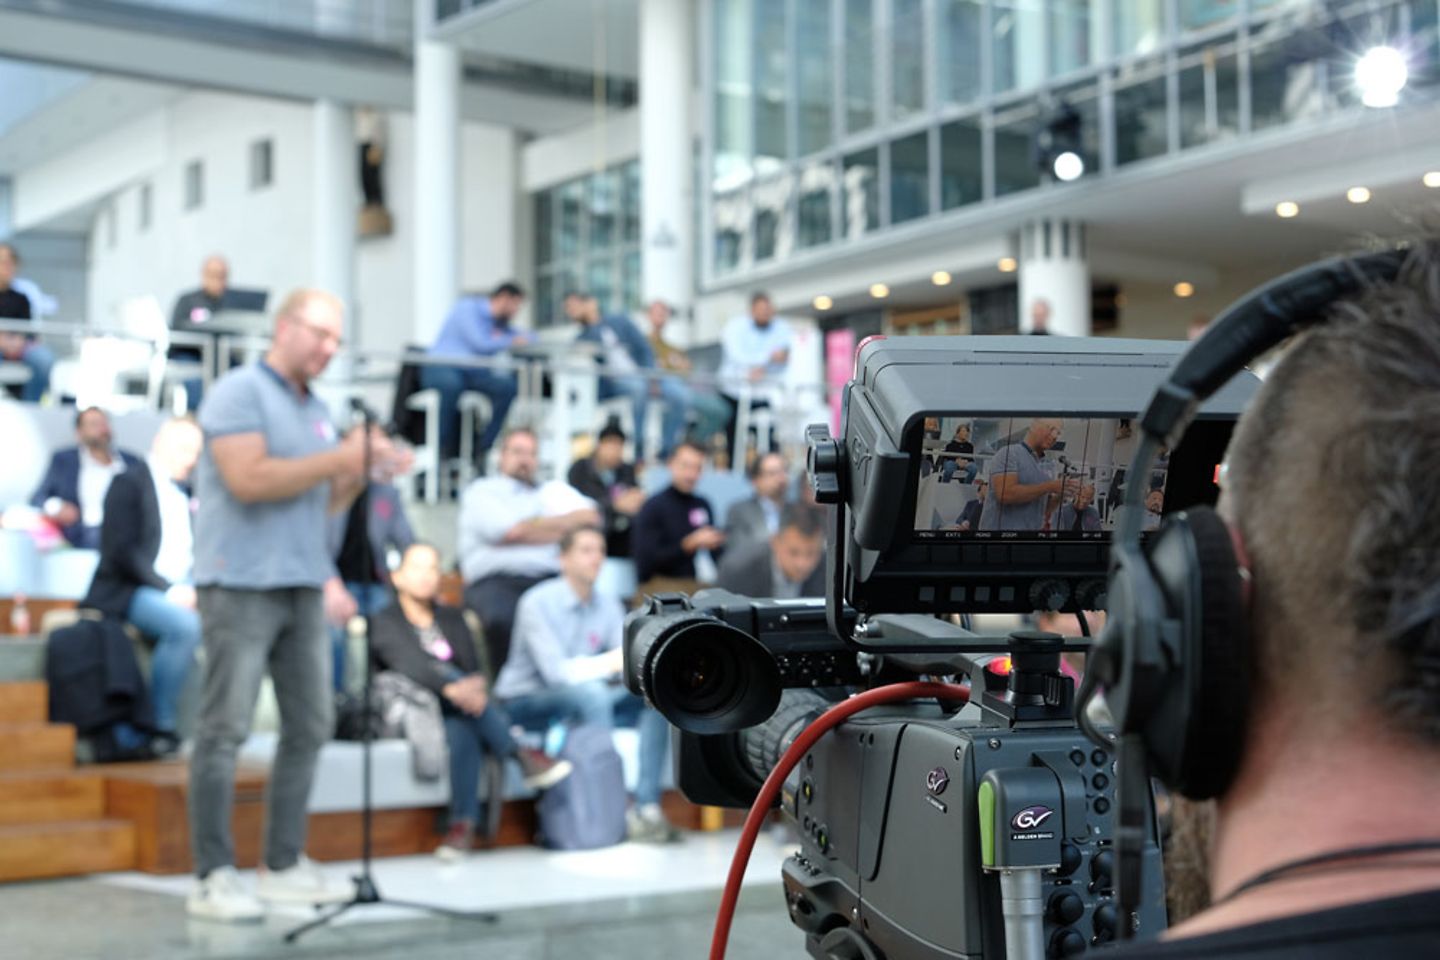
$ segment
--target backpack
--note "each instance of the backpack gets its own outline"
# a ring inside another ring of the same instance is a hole
[[[560,757],[573,765],[573,773],[540,795],[536,808],[539,820],[540,842],[548,848],[566,850],[599,848],[617,844],[625,840],[627,796],[621,758],[615,749],[610,729],[591,725],[569,729]]]

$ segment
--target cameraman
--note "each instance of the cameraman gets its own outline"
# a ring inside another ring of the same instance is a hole
[[[1440,952],[1440,841],[1432,806],[1440,788],[1440,498],[1436,496],[1440,441],[1440,243],[1413,250],[1406,277],[1341,305],[1283,355],[1240,421],[1228,452],[1220,505],[1251,574],[1250,620],[1255,680],[1240,764],[1234,782],[1216,802],[1209,880],[1213,906],[1168,932],[1170,942],[1137,946],[1120,957],[1419,957]],[[1333,450],[1353,451],[1354,485],[1368,493],[1352,510],[1333,510]],[[1327,853],[1340,855],[1305,867],[1295,862]]]

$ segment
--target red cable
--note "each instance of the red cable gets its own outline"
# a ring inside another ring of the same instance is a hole
[[[745,820],[728,875],[717,916],[711,945],[710,960],[723,960],[744,874],[761,827],[778,797],[780,789],[790,772],[822,736],[853,714],[877,705],[899,701],[930,698],[948,701],[969,702],[970,688],[954,684],[915,681],[888,685],[856,695],[830,708],[803,730],[783,755],[764,782]]]

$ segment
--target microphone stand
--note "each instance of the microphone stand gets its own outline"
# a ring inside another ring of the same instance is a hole
[[[359,612],[365,624],[365,665],[362,698],[362,850],[360,872],[352,877],[356,889],[351,899],[335,906],[320,916],[291,930],[284,935],[285,943],[293,943],[309,931],[328,924],[355,907],[382,904],[417,909],[456,919],[488,923],[498,922],[497,913],[460,911],[433,905],[384,897],[380,892],[373,876],[372,845],[373,800],[372,795],[372,749],[374,730],[371,720],[374,664],[372,632],[372,591],[376,581],[375,565],[370,536],[370,502],[372,455],[371,431],[377,422],[373,412],[360,398],[351,398],[352,413],[363,423],[363,486],[357,502],[361,527],[361,593]]]

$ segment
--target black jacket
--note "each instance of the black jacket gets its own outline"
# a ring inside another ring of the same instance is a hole
[[[136,659],[134,649],[120,621],[108,617],[103,620],[82,620],[71,626],[54,631],[46,643],[46,678],[49,688],[49,714],[51,722],[73,724],[81,734],[92,734],[120,721],[127,721],[139,729],[150,729],[154,723],[147,687]]]
[[[81,604],[120,618],[125,617],[136,589],[142,585],[164,591],[171,585],[156,573],[154,565],[161,539],[161,524],[158,500],[148,465],[138,461],[113,479],[106,495],[100,538],[100,560],[88,592]]]
[[[641,584],[656,576],[695,579],[694,555],[686,552],[680,542],[698,527],[716,525],[714,513],[705,499],[696,495],[683,493],[671,486],[650,498],[635,517],[632,533],[632,544],[638,579]],[[720,550],[711,553],[718,564],[720,558]]]
[[[611,500],[612,490],[602,479],[591,458],[586,458],[573,463],[568,474],[569,483],[587,497],[599,504],[603,512],[608,555],[614,557],[629,557],[631,550],[631,534],[632,518],[614,508]],[[635,487],[637,483],[634,466],[623,463],[614,470],[616,486]]]
[[[752,598],[767,598],[773,594],[773,557],[769,539],[756,543],[751,543],[741,550],[727,552],[725,560],[719,567],[718,587]],[[826,596],[825,571],[826,565],[823,557],[802,585],[800,596],[806,598]]]
[[[56,451],[53,455],[45,476],[31,499],[31,504],[36,507],[43,507],[45,501],[52,496],[69,503],[79,505],[80,452],[78,447],[70,447]],[[62,533],[67,541],[74,546],[82,543],[85,528],[82,519],[62,529]],[[123,461],[128,471],[144,463],[130,452],[122,451],[116,453]]]
[[[418,632],[406,618],[397,601],[371,618],[372,650],[376,670],[395,670],[441,697],[443,688],[452,679],[446,668],[447,664],[430,655],[420,645]],[[436,624],[454,652],[453,666],[465,674],[488,673],[488,664],[482,664],[477,645],[460,609],[437,604],[434,609]]]

